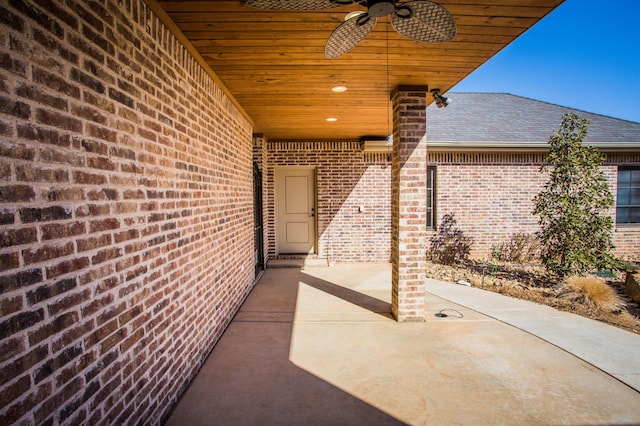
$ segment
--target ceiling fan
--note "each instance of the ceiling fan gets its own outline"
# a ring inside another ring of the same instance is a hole
[[[455,21],[449,12],[443,7],[433,2],[426,0],[416,0],[403,3],[392,0],[247,0],[246,4],[252,7],[261,9],[291,11],[303,11],[320,10],[338,7],[356,3],[367,8],[365,12],[349,14],[353,15],[334,30],[327,41],[325,48],[325,56],[329,59],[335,59],[352,49],[370,33],[376,24],[378,18],[391,15],[391,24],[398,33],[406,37],[420,42],[435,43],[443,43],[452,40],[455,36],[457,31]]]

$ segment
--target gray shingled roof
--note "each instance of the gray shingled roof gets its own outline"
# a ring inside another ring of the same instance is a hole
[[[623,120],[578,110],[541,101],[504,93],[462,93],[450,92],[445,95],[452,100],[447,108],[437,108],[434,102],[427,109],[427,139],[431,145],[460,146],[520,146],[532,146],[546,144],[554,129],[560,128],[563,114],[572,112],[590,121],[586,142],[599,146],[640,148],[640,123]]]

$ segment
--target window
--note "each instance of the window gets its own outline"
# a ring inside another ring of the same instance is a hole
[[[618,172],[617,192],[616,221],[617,224],[640,224],[640,167],[619,167]]]
[[[428,166],[427,171],[427,229],[435,229],[435,214],[436,192],[436,188],[435,184],[436,178],[436,166]]]

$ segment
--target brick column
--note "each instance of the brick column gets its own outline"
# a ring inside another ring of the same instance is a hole
[[[399,86],[391,93],[393,112],[392,196],[392,245],[391,249],[392,269],[392,313],[398,322],[424,321],[425,297],[425,276],[427,235],[426,222],[426,185],[427,157],[426,134],[426,96],[429,89],[425,86],[413,87]]]

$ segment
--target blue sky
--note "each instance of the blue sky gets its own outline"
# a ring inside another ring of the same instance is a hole
[[[577,109],[623,119],[640,122],[640,0],[566,0],[565,2],[482,66],[453,88],[451,92],[503,92],[527,97]]]

